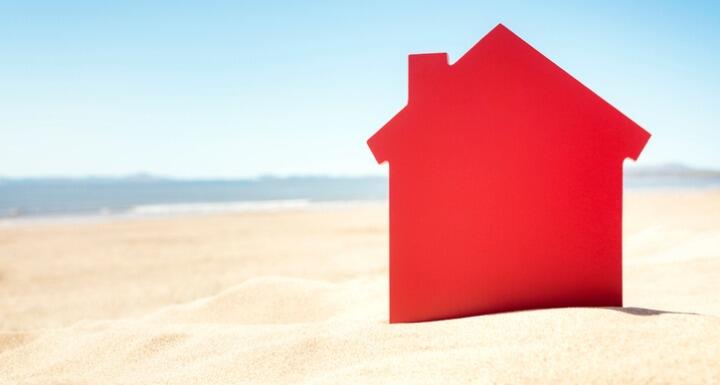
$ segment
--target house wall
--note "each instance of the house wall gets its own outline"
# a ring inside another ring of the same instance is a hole
[[[392,160],[390,171],[390,229],[391,321],[447,318],[465,315],[531,308],[577,306],[622,306],[622,162],[614,156],[559,148],[533,149],[512,144],[518,142],[498,136],[490,139],[505,150],[484,149],[480,152],[473,146],[458,146],[456,139],[434,138],[432,150],[413,152]]]

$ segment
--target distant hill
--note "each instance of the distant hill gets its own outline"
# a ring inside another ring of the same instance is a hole
[[[325,176],[321,175],[299,176],[280,176],[266,175],[253,178],[209,178],[195,179],[177,178],[144,173],[138,173],[121,176],[53,177],[0,177],[0,184],[33,184],[37,185],[76,184],[90,185],[119,184],[191,183],[215,183],[280,184],[299,184],[328,182],[335,183],[359,183],[366,182],[375,183],[388,179],[383,176]],[[624,174],[626,178],[656,178],[660,177],[685,178],[720,178],[720,170],[696,168],[679,163],[671,163],[656,165],[637,165],[629,161],[624,167]]]
[[[640,178],[651,177],[655,178],[660,177],[669,177],[680,178],[684,177],[691,178],[716,178],[720,177],[720,170],[716,170],[695,168],[678,163],[670,163],[658,165],[640,166],[630,163],[625,165],[625,176],[629,178]]]
[[[71,177],[56,176],[48,177],[0,177],[0,184],[106,184],[126,184],[181,183],[244,183],[255,184],[262,183],[325,182],[356,182],[385,180],[384,176],[325,176],[321,175],[299,176],[281,176],[265,175],[253,178],[177,178],[144,173],[119,176],[93,176]]]

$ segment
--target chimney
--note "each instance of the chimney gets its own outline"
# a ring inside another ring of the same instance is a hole
[[[409,55],[409,103],[423,102],[431,98],[436,94],[438,87],[443,81],[449,67],[447,53],[430,53],[428,54],[413,54]]]

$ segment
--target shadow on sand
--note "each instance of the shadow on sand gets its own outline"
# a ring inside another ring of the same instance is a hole
[[[634,307],[606,307],[605,309],[617,311],[632,315],[639,316],[653,316],[665,314],[670,314],[693,315],[701,315],[697,313],[687,312],[681,312],[669,311],[653,309]]]

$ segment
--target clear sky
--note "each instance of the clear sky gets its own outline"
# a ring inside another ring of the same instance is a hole
[[[653,134],[639,164],[679,163],[720,169],[720,7],[717,2],[624,2],[603,1],[582,5],[573,2],[447,1],[250,2],[230,1],[26,1],[0,1],[0,176],[113,175],[142,172],[181,177],[243,177],[260,175],[319,174],[348,175],[382,174],[385,168],[376,165],[364,141],[407,102],[407,53],[448,52],[452,63],[500,21]]]

